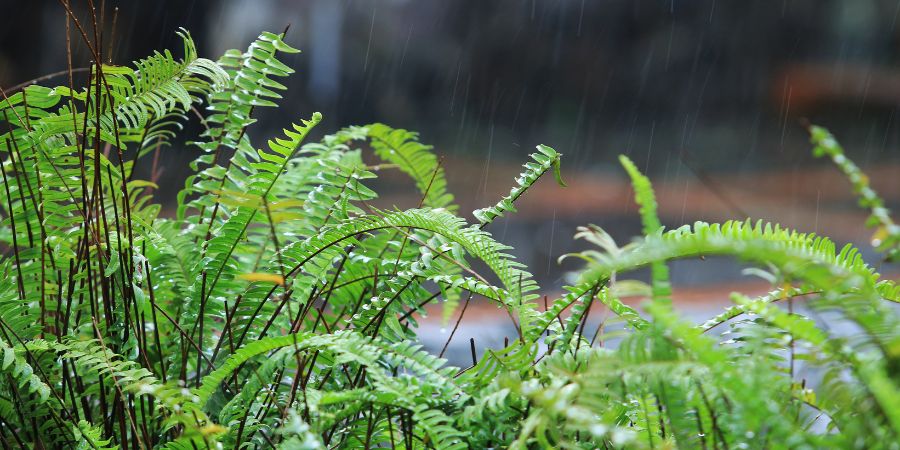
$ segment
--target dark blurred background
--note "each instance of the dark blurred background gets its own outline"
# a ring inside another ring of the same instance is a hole
[[[546,179],[523,199],[519,214],[493,226],[491,230],[513,246],[548,287],[560,286],[563,272],[555,257],[578,246],[570,239],[577,225],[593,222],[607,228],[624,243],[640,230],[616,154],[628,153],[658,186],[663,221],[671,226],[699,219],[769,218],[806,231],[818,231],[869,248],[863,212],[856,209],[847,183],[825,161],[813,161],[802,119],[830,127],[845,145],[848,154],[869,171],[874,185],[896,210],[900,196],[900,117],[895,117],[900,101],[900,1],[896,0],[691,0],[433,0],[350,0],[106,1],[108,10],[118,5],[113,61],[121,65],[165,47],[179,53],[178,26],[190,30],[203,56],[215,59],[227,48],[243,49],[262,30],[279,32],[290,24],[287,41],[304,52],[285,59],[298,72],[285,82],[289,89],[280,109],[261,112],[252,136],[260,144],[283,126],[320,110],[326,118],[318,132],[332,132],[345,125],[377,121],[417,131],[445,157],[451,186],[465,211],[490,204],[508,190],[515,172],[537,143],[549,144],[564,154],[563,171],[571,187],[562,190]],[[57,1],[0,1],[0,85],[7,87],[65,68],[64,11]],[[672,267],[676,283],[687,300],[692,289],[737,278],[736,266],[692,262]],[[163,157],[168,179],[161,198],[172,198],[196,152],[187,146],[175,146]],[[414,196],[406,188],[385,201],[414,206]],[[85,1],[72,0],[73,7],[85,17]],[[87,65],[83,51],[76,56],[76,65]]]

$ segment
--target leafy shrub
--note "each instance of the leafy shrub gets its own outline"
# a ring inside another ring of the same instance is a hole
[[[891,303],[900,301],[900,288],[868,267],[855,248],[762,222],[697,223],[668,231],[661,226],[650,181],[625,157],[621,162],[633,181],[645,235],[621,248],[599,227],[583,227],[577,235],[598,247],[578,254],[587,264],[565,295],[545,303],[532,277],[487,230],[496,218],[513,212],[516,200],[545,173],[553,171],[559,183],[560,154],[540,145],[506,197],[474,214],[473,224],[458,215],[438,159],[415,133],[378,124],[343,129],[312,143],[303,142],[321,115],[300,120],[259,150],[250,141],[255,109],[275,107],[289,69],[278,58],[294,51],[279,34],[263,33],[244,51],[229,50],[216,62],[199,57],[186,31],[182,58],[160,52],[129,66],[94,65],[85,88],[31,86],[3,97],[2,242],[0,297],[0,442],[6,448],[499,448],[898,448],[900,440],[900,323]],[[667,260],[725,254],[753,264],[773,283],[772,293],[755,299],[734,293],[734,306],[698,326],[681,319],[671,304]],[[506,310],[519,335],[503,348],[489,349],[472,367],[456,368],[417,345],[416,316],[428,304],[442,301],[447,319],[475,296]],[[175,217],[164,217],[153,197],[155,183],[134,178],[136,166],[171,142],[188,115],[204,103],[206,112],[195,145],[203,150],[178,197]],[[824,128],[811,128],[817,154],[830,156],[849,176],[863,206],[871,208],[878,249],[896,258],[900,233],[866,180]],[[370,205],[377,193],[367,187],[380,171],[397,169],[409,176],[422,199],[417,208],[382,210]],[[607,336],[586,327],[591,309],[604,305],[624,323],[623,337],[615,348],[599,344]],[[780,307],[802,297],[809,308],[832,311],[856,330],[851,336],[834,334],[826,325]],[[643,315],[619,300],[624,286],[651,296]],[[817,367],[821,378],[808,384],[795,373],[794,360]],[[652,271],[651,286],[622,280],[627,273],[648,265]],[[707,332],[714,327],[730,327],[727,336]]]

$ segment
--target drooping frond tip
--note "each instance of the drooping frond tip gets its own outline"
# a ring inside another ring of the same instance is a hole
[[[851,182],[854,192],[858,197],[858,205],[871,211],[866,225],[875,228],[875,232],[872,237],[872,245],[890,259],[900,259],[900,225],[894,222],[890,215],[890,211],[884,206],[884,201],[870,185],[870,180],[855,163],[846,156],[842,147],[828,130],[819,126],[810,126],[809,130],[811,142],[814,146],[813,153],[816,157],[829,157]]]
[[[393,128],[383,124],[376,123],[361,127],[352,127],[344,131],[344,136],[354,139],[369,139],[376,156],[387,163],[396,165],[399,170],[407,174],[415,183],[417,188],[422,196],[422,205],[435,208],[445,208],[454,212],[456,208],[453,202],[454,198],[447,190],[447,184],[444,170],[434,152],[432,146],[423,144],[418,140],[418,133],[402,129]]]
[[[498,201],[495,205],[473,211],[473,215],[480,223],[483,228],[508,212],[516,212],[514,204],[520,196],[524,194],[543,174],[552,169],[557,183],[563,187],[567,187],[560,174],[560,159],[562,155],[556,152],[553,148],[543,145],[537,145],[538,152],[530,155],[533,160],[522,165],[525,169],[515,180],[515,184],[509,193]]]

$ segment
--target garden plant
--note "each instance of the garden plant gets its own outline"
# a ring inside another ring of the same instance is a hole
[[[68,82],[52,88],[36,84],[3,91],[0,100],[2,174],[0,240],[0,448],[152,449],[281,448],[687,448],[712,449],[785,448],[900,448],[900,288],[862,259],[857,248],[762,221],[699,222],[668,230],[660,224],[651,183],[624,155],[620,162],[631,179],[644,231],[630,243],[616,242],[598,226],[583,226],[575,237],[591,243],[593,249],[572,255],[585,263],[563,295],[547,297],[530,274],[491,233],[492,222],[513,212],[517,199],[549,172],[562,185],[559,152],[540,144],[505,197],[470,214],[455,206],[439,157],[412,132],[380,124],[342,128],[313,143],[305,139],[322,117],[314,112],[274,136],[254,135],[255,111],[276,106],[291,68],[278,60],[294,50],[283,34],[263,33],[244,50],[230,50],[217,60],[201,58],[188,32],[182,30],[183,50],[154,54],[131,65],[92,64],[78,87],[70,56]],[[759,298],[732,293],[733,306],[699,325],[682,318],[672,303],[667,263],[673,259],[730,256],[752,267],[747,273],[770,281],[772,292]],[[470,301],[492,302],[513,323],[516,333],[503,348],[489,348],[467,367],[453,367],[417,342],[417,322],[427,306],[439,305],[453,337]],[[809,127],[814,153],[832,159],[870,213],[874,244],[886,260],[900,255],[900,229],[868,182],[825,128]],[[160,179],[140,180],[136,171],[185,138],[202,151],[176,200],[153,197]],[[375,208],[372,181],[385,170],[407,174],[421,201],[406,208]],[[70,19],[70,44],[87,47],[93,61],[106,61],[103,41],[86,25]],[[621,324],[613,336],[588,324],[591,311],[610,310]],[[204,131],[197,136],[180,136],[182,123],[196,119]],[[817,379],[802,378],[794,368],[800,363],[816,368]],[[633,271],[650,267],[650,283],[629,279]],[[638,310],[620,299],[635,295],[648,297]],[[829,312],[822,319],[793,311],[800,303],[808,310]],[[832,322],[841,322],[852,333],[834,333]],[[162,204],[177,204],[173,213],[161,214]]]

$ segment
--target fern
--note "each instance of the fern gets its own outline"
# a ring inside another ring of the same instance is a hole
[[[538,152],[530,155],[534,162],[529,162],[524,165],[526,170],[515,179],[515,185],[510,192],[493,206],[473,211],[474,216],[480,223],[483,228],[506,213],[515,211],[514,202],[529,189],[543,174],[552,169],[557,182],[561,186],[565,186],[560,174],[560,154],[550,147],[540,145],[536,147]]]
[[[0,353],[2,353],[2,361],[0,361],[0,370],[15,383],[10,388],[21,389],[23,393],[36,395],[39,402],[47,402],[50,396],[50,387],[35,374],[32,366],[20,355],[4,341],[0,338]]]
[[[368,139],[376,155],[385,163],[392,164],[412,178],[419,192],[424,196],[422,204],[434,208],[446,208],[452,211],[456,209],[453,203],[453,197],[447,190],[445,174],[436,156],[431,152],[432,147],[419,143],[417,133],[401,129],[395,129],[383,124],[372,124],[364,127],[352,127],[336,136],[338,141],[343,141]]]
[[[75,448],[79,450],[97,449],[98,450],[115,450],[120,447],[116,445],[110,445],[111,439],[103,439],[102,434],[102,430],[98,427],[92,425],[88,422],[83,420],[78,422],[77,427],[74,429],[76,437],[80,441]]]
[[[657,206],[654,193],[649,179],[639,172],[637,168],[626,156],[622,155],[619,160],[631,178],[634,188],[636,201],[640,206],[640,213],[643,224],[643,231],[645,235],[652,235],[663,228],[657,215]],[[657,301],[667,301],[671,293],[668,270],[664,262],[655,262],[651,264],[653,297]]]
[[[829,157],[851,182],[854,192],[859,198],[859,205],[870,210],[871,214],[867,222],[868,226],[877,228],[872,238],[872,245],[892,259],[900,257],[900,225],[896,224],[890,216],[890,211],[884,206],[884,202],[870,186],[869,179],[859,168],[855,163],[846,157],[841,146],[828,130],[817,126],[812,126],[809,131],[814,148],[813,154],[818,157]]]
[[[0,446],[42,448],[709,448],[897,448],[900,441],[900,317],[900,286],[877,273],[856,248],[763,222],[702,223],[666,230],[659,219],[652,184],[625,156],[619,159],[631,179],[643,226],[642,237],[622,247],[598,226],[580,227],[576,236],[594,247],[572,255],[585,263],[561,295],[545,296],[527,269],[485,228],[513,210],[518,199],[551,169],[560,185],[560,153],[540,145],[509,193],[493,206],[475,211],[473,224],[458,215],[440,158],[412,132],[379,124],[344,128],[315,140],[310,132],[322,122],[318,113],[270,137],[254,128],[256,108],[275,108],[286,87],[278,80],[294,72],[278,59],[296,51],[279,35],[264,32],[243,51],[231,50],[216,61],[200,58],[191,37],[182,30],[183,57],[164,50],[129,66],[92,65],[87,86],[30,86],[1,100],[0,113],[7,126],[0,140],[0,238],[5,248],[0,268]],[[730,256],[760,267],[772,284],[769,294],[753,298],[734,292],[734,305],[698,325],[680,318],[671,301],[668,261],[708,255]],[[454,367],[422,346],[418,322],[432,304],[441,303],[446,324],[462,298],[501,307],[518,333],[500,348],[485,348],[468,367]],[[175,146],[190,109],[202,116],[203,133],[188,137],[203,151],[177,200],[175,218],[161,218],[156,182],[134,178],[147,150]],[[871,209],[878,249],[890,256],[896,249],[896,226],[863,175],[824,129],[812,128],[816,154],[829,155],[850,178],[863,206]],[[388,209],[375,208],[377,176],[393,168],[410,177],[420,200]],[[634,270],[651,267],[651,286],[627,278]],[[602,308],[612,319],[596,328],[592,311]],[[638,307],[620,300],[637,294],[654,300]],[[792,309],[796,301],[823,315],[805,317]],[[833,332],[831,320],[851,328],[850,336]]]

